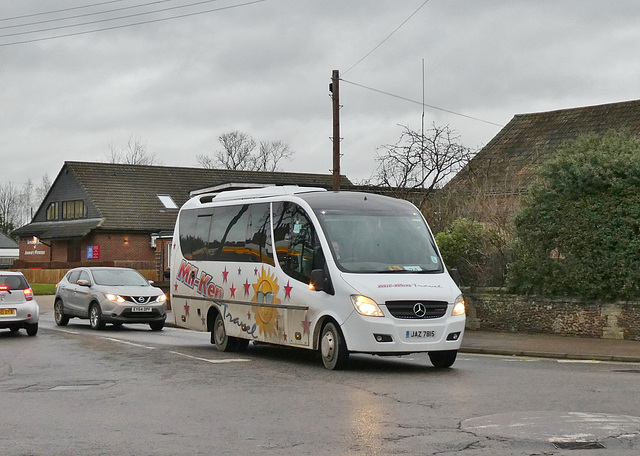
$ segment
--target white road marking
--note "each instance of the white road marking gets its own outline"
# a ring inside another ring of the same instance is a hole
[[[114,338],[106,337],[101,337],[104,339],[123,344],[138,347],[147,349],[152,350],[156,349],[155,347],[147,346],[122,340]]]
[[[247,359],[236,358],[226,359],[214,360],[205,358],[197,357],[174,351],[168,351],[173,354],[191,359],[202,361],[214,364],[220,364],[238,362],[248,362],[251,360]]]

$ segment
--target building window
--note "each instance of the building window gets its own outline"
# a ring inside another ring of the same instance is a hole
[[[167,195],[157,195],[158,199],[159,199],[166,209],[176,210],[179,209],[175,202],[173,200],[171,196]]]
[[[86,217],[86,208],[83,200],[76,200],[72,201],[64,201],[62,204],[62,219],[75,219],[82,218]]]
[[[46,220],[58,220],[59,216],[59,203],[57,202],[51,202],[47,207],[46,216]]]

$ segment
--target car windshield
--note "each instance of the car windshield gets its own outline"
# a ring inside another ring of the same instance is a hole
[[[330,244],[335,261],[342,271],[358,273],[434,273],[443,271],[442,263],[435,247],[435,243],[421,215],[415,211],[405,211],[401,213],[386,211],[377,211],[373,213],[348,213],[344,211],[325,211],[317,213]]]
[[[26,280],[23,275],[0,275],[0,286],[6,286],[10,290],[20,290],[28,288]]]
[[[134,270],[122,269],[100,269],[92,271],[95,283],[99,285],[114,286],[148,286],[149,283],[141,274]]]

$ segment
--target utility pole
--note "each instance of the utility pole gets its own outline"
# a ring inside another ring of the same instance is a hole
[[[330,85],[330,91],[332,95],[333,119],[333,191],[339,191],[340,187],[340,127],[339,112],[340,108],[339,99],[339,70],[333,70],[332,75],[332,81]]]

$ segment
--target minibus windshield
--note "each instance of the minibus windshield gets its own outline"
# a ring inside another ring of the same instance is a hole
[[[377,211],[370,213],[354,213],[350,211],[324,211],[316,212],[322,224],[334,258],[340,270],[355,273],[436,273],[443,272],[442,262],[437,252],[434,241],[423,219],[419,213],[411,211],[394,212],[388,211]]]

